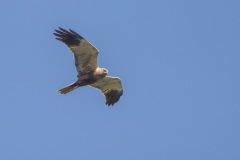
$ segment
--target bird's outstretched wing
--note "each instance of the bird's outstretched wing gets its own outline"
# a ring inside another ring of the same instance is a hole
[[[98,66],[97,62],[98,50],[94,46],[73,30],[69,29],[69,31],[59,27],[59,29],[55,29],[55,33],[53,33],[53,34],[58,37],[56,39],[60,41],[61,41],[67,45],[69,49],[73,52],[74,56],[75,64],[79,76],[82,74],[88,73],[95,70]]]
[[[92,87],[99,89],[105,95],[106,101],[106,105],[110,106],[110,105],[112,106],[119,100],[123,93],[123,91],[121,81],[118,77],[110,77],[108,76],[104,78],[95,83],[90,85]]]

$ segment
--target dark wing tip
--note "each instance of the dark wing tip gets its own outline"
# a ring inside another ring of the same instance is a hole
[[[77,36],[82,39],[84,38],[81,36],[76,32],[70,29],[69,30],[70,32],[76,36]]]
[[[70,30],[68,31],[60,27],[58,28],[60,29],[55,29],[55,33],[52,33],[57,37],[56,39],[61,41],[67,45],[70,46],[75,45],[79,45],[80,41],[84,38],[75,32],[76,31]]]
[[[116,90],[110,90],[112,91],[107,91],[109,92],[105,93],[106,101],[106,105],[111,106],[112,106],[117,102],[118,102],[123,93],[123,90],[120,91]]]

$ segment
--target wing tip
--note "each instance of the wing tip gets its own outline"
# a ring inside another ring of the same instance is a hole
[[[69,31],[60,27],[57,28],[59,29],[54,29],[55,32],[52,34],[55,35],[57,38],[56,39],[63,42],[64,43],[68,46],[76,45],[80,45],[79,44],[82,39],[85,39],[76,32],[70,29],[69,30]]]
[[[110,107],[111,106],[112,106],[120,100],[120,98],[123,94],[123,90],[120,91],[116,90],[112,90],[110,91],[107,93],[106,93],[105,97],[106,95],[106,103],[105,104]]]

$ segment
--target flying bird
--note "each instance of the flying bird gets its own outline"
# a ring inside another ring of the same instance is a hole
[[[66,44],[68,48],[72,51],[78,75],[76,76],[78,77],[77,81],[59,90],[60,94],[65,94],[78,88],[84,86],[90,86],[98,89],[105,95],[106,101],[106,105],[113,106],[119,100],[123,93],[123,90],[120,78],[116,77],[105,76],[108,74],[108,70],[104,68],[99,68],[97,62],[97,58],[99,53],[98,49],[85,39],[77,33],[71,29],[67,30],[63,29],[64,28],[59,27],[59,29],[55,29],[55,33],[52,33],[57,37],[56,39]]]

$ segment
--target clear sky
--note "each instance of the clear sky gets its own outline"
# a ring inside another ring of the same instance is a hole
[[[0,99],[0,160],[7,160],[240,160],[240,0],[201,0],[197,1],[189,0],[123,0],[119,1],[107,0],[44,0],[40,1],[26,0],[2,0],[0,4],[1,33],[0,44],[0,82],[1,86]],[[82,87],[66,95],[59,94],[57,90],[75,81],[77,75],[71,53],[64,44],[54,39],[53,30],[58,27],[75,30],[99,49],[100,53],[98,59],[99,66],[109,69],[109,76],[117,76],[121,78],[124,89],[124,93],[119,102],[113,107],[106,107],[104,97],[98,90],[88,87]]]

